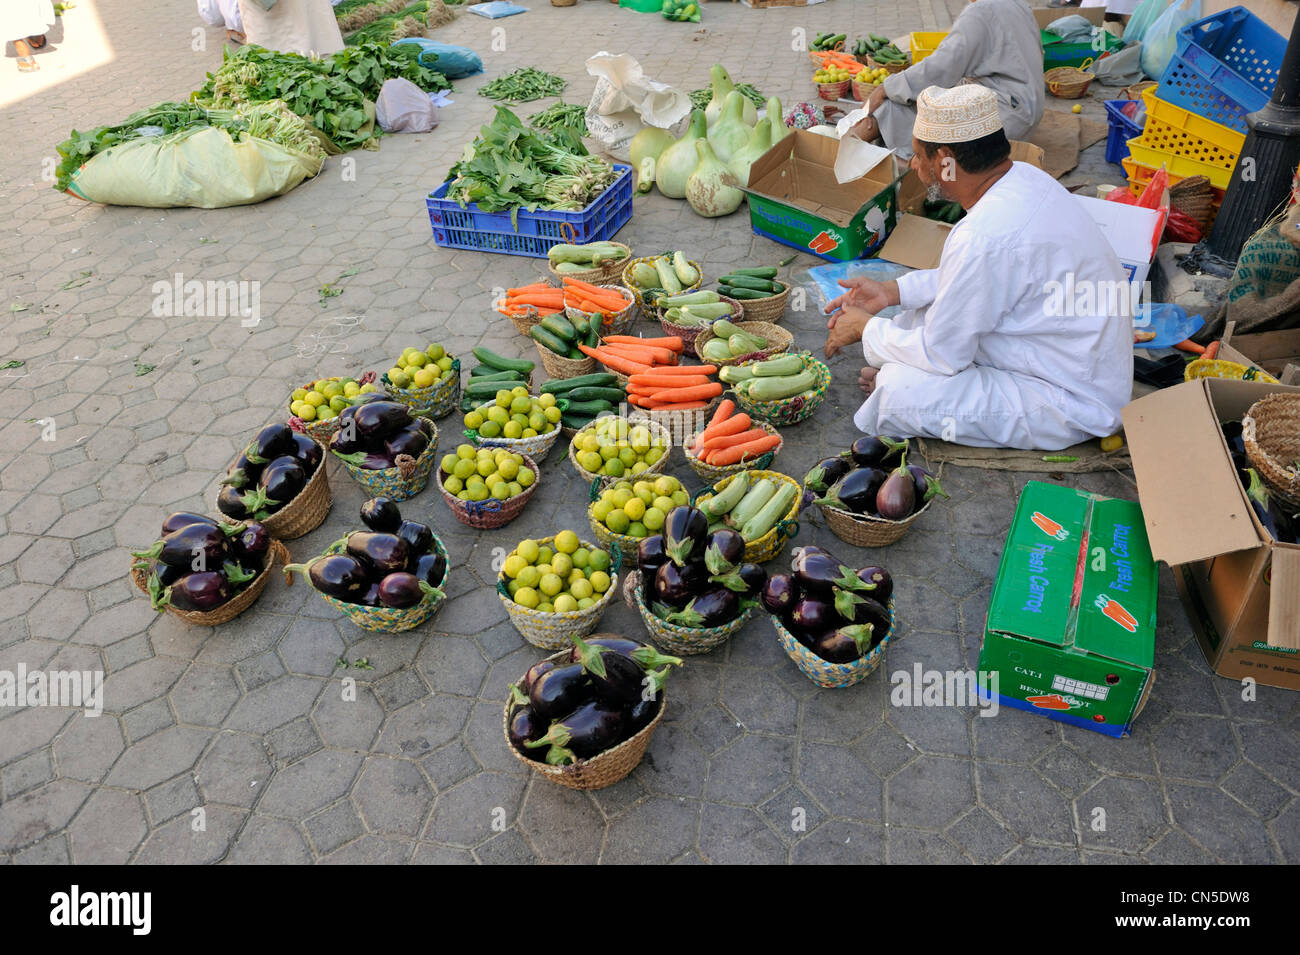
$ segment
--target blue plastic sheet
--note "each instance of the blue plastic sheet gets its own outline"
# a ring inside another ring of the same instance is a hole
[[[491,19],[499,18],[527,12],[527,8],[504,0],[491,0],[491,2],[472,5],[467,8],[469,12]]]
[[[851,278],[868,278],[883,282],[897,278],[913,269],[880,259],[861,259],[844,262],[839,262],[808,268],[800,277],[800,284],[812,287],[820,301],[819,307],[823,309],[832,300],[847,291],[837,282]],[[883,317],[890,317],[899,311],[898,307],[890,307],[878,313]]]
[[[481,56],[469,48],[439,42],[425,38],[409,37],[394,42],[391,46],[406,45],[418,45],[421,51],[418,57],[421,64],[442,73],[449,79],[458,79],[482,71],[483,67]]]
[[[1172,347],[1190,337],[1203,327],[1205,320],[1200,314],[1190,315],[1179,305],[1167,303],[1150,303],[1140,307],[1134,321],[1135,328],[1140,331],[1156,331],[1156,337],[1151,341],[1135,343],[1135,348],[1155,349]]]

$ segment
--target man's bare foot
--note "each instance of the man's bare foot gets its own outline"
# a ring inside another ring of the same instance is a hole
[[[870,142],[879,136],[879,128],[877,120],[874,116],[868,116],[855,125],[854,131],[863,141]]]
[[[876,380],[879,369],[869,366],[865,366],[861,371],[859,377],[859,386],[865,395],[870,396],[874,391],[876,384]]]
[[[246,43],[246,35],[241,32],[229,29],[226,30],[227,40],[237,45],[242,45]]]
[[[32,72],[39,69],[39,65],[32,54],[32,50],[24,40],[15,40],[14,45],[17,58],[17,67],[20,72]]]

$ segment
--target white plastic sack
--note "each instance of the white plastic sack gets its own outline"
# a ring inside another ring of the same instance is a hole
[[[376,115],[379,126],[385,132],[428,132],[438,125],[437,110],[426,92],[409,80],[398,77],[386,80],[382,86],[376,102]]]
[[[1177,49],[1177,32],[1201,18],[1201,0],[1177,0],[1147,29],[1142,40],[1141,67],[1150,79],[1160,80]]]
[[[654,126],[678,134],[681,129],[674,129],[691,113],[691,103],[687,94],[647,77],[636,59],[627,54],[611,54],[603,51],[586,60],[587,73],[596,78],[596,86],[585,115],[589,136],[597,142],[609,156],[625,162],[629,161],[629,144],[644,126]]]
[[[1140,81],[1144,78],[1140,59],[1143,45],[1139,43],[1124,48],[1095,61],[1088,69],[1095,75],[1098,83],[1104,86],[1126,86]]]

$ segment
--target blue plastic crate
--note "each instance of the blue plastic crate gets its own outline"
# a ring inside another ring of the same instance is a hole
[[[1271,96],[1286,48],[1286,40],[1243,7],[1238,6],[1204,18],[1179,31],[1176,52],[1160,81],[1158,94],[1161,99],[1243,133],[1248,132],[1245,116],[1262,108]]]
[[[444,247],[544,258],[551,247],[561,243],[581,244],[611,239],[631,217],[633,200],[632,167],[622,164],[614,164],[618,174],[614,182],[584,209],[578,212],[539,210],[535,212],[519,209],[516,228],[512,225],[510,212],[484,212],[472,204],[463,209],[456,201],[445,198],[451,182],[444,183],[426,198],[435,244]]]
[[[1122,166],[1122,160],[1129,155],[1128,141],[1141,135],[1143,130],[1141,125],[1124,114],[1121,108],[1132,100],[1112,100],[1104,103],[1108,118],[1109,127],[1105,153],[1105,161]]]

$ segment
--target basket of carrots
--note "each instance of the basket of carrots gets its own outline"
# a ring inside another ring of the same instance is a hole
[[[572,319],[582,318],[588,321],[599,315],[599,327],[602,334],[624,334],[635,321],[635,299],[630,289],[617,285],[594,285],[566,275],[563,279],[563,301],[566,314]]]
[[[631,374],[667,367],[677,367],[684,345],[682,340],[674,336],[666,336],[651,338],[623,335],[608,335],[595,347],[584,345],[579,347],[583,354],[593,358],[607,370],[619,376],[620,383],[626,385]]]
[[[689,436],[683,445],[688,463],[700,477],[712,483],[744,470],[770,468],[776,455],[781,449],[783,442],[777,428],[765,421],[752,419],[744,411],[737,413],[735,404],[730,398],[721,402],[704,430]]]
[[[507,289],[505,297],[496,303],[497,311],[509,318],[521,334],[528,335],[532,327],[542,321],[546,316],[561,313],[564,309],[564,291],[543,280],[524,286]]]
[[[685,435],[702,429],[721,402],[724,385],[710,377],[717,369],[712,365],[656,367],[631,375],[626,386],[628,403],[640,409],[642,413],[679,435]]]

